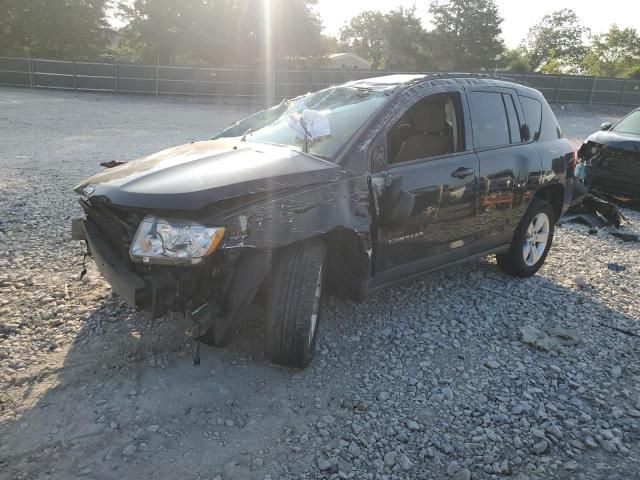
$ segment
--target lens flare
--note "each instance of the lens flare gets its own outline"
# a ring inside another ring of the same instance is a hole
[[[263,46],[264,52],[263,52],[265,83],[265,96],[268,107],[274,104],[275,74],[273,62],[272,25],[272,20],[271,16],[272,10],[272,0],[263,0],[264,32]]]

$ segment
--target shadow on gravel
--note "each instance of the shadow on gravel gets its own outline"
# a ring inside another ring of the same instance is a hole
[[[263,479],[267,471],[275,477],[321,476],[314,458],[322,451],[337,451],[341,470],[376,471],[370,462],[385,455],[383,444],[362,441],[363,460],[355,462],[340,439],[358,441],[377,435],[385,437],[391,415],[396,422],[415,421],[421,426],[402,444],[390,437],[391,444],[400,446],[412,458],[418,478],[444,475],[448,462],[457,456],[447,445],[469,442],[474,427],[484,424],[490,411],[510,411],[509,397],[534,385],[545,390],[564,416],[588,412],[595,420],[606,412],[590,390],[579,390],[579,378],[607,389],[604,370],[614,358],[632,353],[631,338],[609,326],[630,326],[634,320],[595,302],[585,292],[568,289],[541,276],[519,281],[504,276],[487,260],[446,271],[379,293],[362,305],[327,299],[317,357],[307,371],[295,372],[272,367],[262,358],[262,318],[258,311],[227,349],[201,348],[202,366],[193,367],[191,344],[184,331],[191,326],[179,315],[153,320],[141,314],[134,314],[110,298],[92,314],[67,352],[60,370],[37,388],[42,398],[15,421],[0,426],[5,447],[0,450],[0,478],[94,478],[186,478]],[[532,350],[517,340],[518,328],[523,326],[575,328],[584,342],[561,353]],[[527,462],[541,463],[539,456],[521,461],[508,435],[498,445],[501,457],[510,458],[515,472]],[[569,432],[547,452],[552,459],[566,457],[564,444],[575,435]],[[595,450],[584,457],[614,463],[623,458]],[[475,478],[483,478],[482,465],[473,461],[469,466]],[[476,413],[461,423],[458,418],[467,408]],[[452,401],[441,394],[445,385],[455,392]],[[494,371],[484,366],[489,357],[498,361]],[[390,401],[378,400],[380,390],[389,391]],[[569,384],[567,369],[581,372]],[[548,471],[546,478],[562,478],[562,472]],[[362,432],[352,433],[353,423],[364,425]],[[522,433],[525,451],[529,452],[527,433]],[[496,450],[492,447],[482,454],[491,458]],[[547,368],[548,363],[559,365],[561,372]],[[531,424],[543,421],[532,412]],[[612,465],[622,475],[627,467]],[[520,414],[512,422],[520,424]]]

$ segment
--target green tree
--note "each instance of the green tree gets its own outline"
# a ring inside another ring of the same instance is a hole
[[[429,10],[433,18],[434,30],[435,35],[434,42],[435,55],[441,69],[465,70],[474,71],[485,69],[494,69],[499,55],[503,52],[504,47],[501,37],[502,30],[501,26],[502,20],[497,6],[494,0],[436,0],[431,3]]]
[[[583,38],[588,31],[582,24],[573,10],[567,9],[562,9],[546,15],[529,30],[527,37],[523,43],[523,48],[526,50],[530,65],[534,71],[563,70],[567,72],[580,72],[582,61],[587,51]]]
[[[0,53],[59,58],[86,58],[104,53],[109,43],[109,29],[105,14],[110,0],[0,0]]]
[[[121,47],[130,54],[145,61],[154,61],[158,56],[163,63],[168,63],[172,61],[195,61],[199,53],[192,47],[197,44],[197,40],[202,41],[204,33],[201,28],[201,22],[209,15],[204,2],[197,0],[135,0],[131,3],[124,1],[119,5],[119,17],[127,23],[121,30],[122,37]],[[228,27],[228,22],[221,22],[215,32],[224,36]]]
[[[424,68],[430,57],[425,40],[428,35],[416,14],[416,8],[407,8],[399,7],[385,14],[375,11],[366,11],[351,19],[349,23],[341,30],[341,41],[344,48],[370,61],[373,69],[387,68],[409,70],[419,70]]]
[[[385,58],[385,66],[388,68],[408,70],[419,70],[424,69],[426,64],[431,60],[426,39],[428,35],[423,28],[420,20],[416,15],[416,7],[406,9],[399,7],[385,15],[386,22],[385,31],[385,43],[386,47]]]
[[[588,74],[593,76],[622,77],[630,76],[633,70],[640,68],[640,37],[634,28],[621,29],[614,23],[606,33],[593,36],[590,49],[584,60],[585,69]]]
[[[628,78],[634,80],[640,80],[640,66],[636,66],[636,67],[631,68],[627,73]]]
[[[326,54],[332,54],[341,53],[341,47],[339,39],[333,36],[323,35],[322,40]]]
[[[527,55],[523,48],[519,47],[518,48],[510,49],[504,52],[500,59],[501,68],[507,71],[515,73],[527,73],[531,71],[531,67],[529,63]]]
[[[540,73],[549,74],[554,74],[556,75],[566,73],[567,71],[566,65],[558,55],[555,49],[551,49],[547,61],[542,66],[539,70]]]
[[[381,12],[373,11],[364,11],[350,20],[349,23],[342,28],[340,34],[340,39],[342,43],[347,49],[360,56],[370,61],[373,69],[376,69],[384,67],[386,49],[386,17]]]
[[[120,4],[119,15],[126,23],[123,32],[123,47],[144,60],[155,60],[158,56],[162,62],[171,63],[191,62],[230,66],[257,66],[271,59],[275,62],[288,62],[303,58],[324,55],[326,44],[321,36],[322,24],[313,7],[317,0],[283,0],[271,2],[256,2],[252,0],[136,0],[131,4],[125,1]],[[266,4],[270,10],[265,11]]]

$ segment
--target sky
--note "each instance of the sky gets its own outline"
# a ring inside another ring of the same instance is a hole
[[[607,1],[581,0],[495,0],[505,21],[502,25],[504,41],[509,48],[517,46],[526,35],[528,29],[547,13],[564,8],[569,8],[574,10],[583,23],[595,33],[603,33],[611,24],[616,23],[622,27],[634,27],[640,30],[640,0],[611,0]],[[385,12],[398,6],[411,7],[416,4],[418,16],[422,19],[425,26],[429,25],[428,5],[430,0],[318,0],[317,10],[322,18],[327,34],[337,36],[342,26],[352,17],[364,10],[378,10]]]

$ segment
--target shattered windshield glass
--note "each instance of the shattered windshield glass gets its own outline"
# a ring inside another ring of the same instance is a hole
[[[630,113],[626,118],[625,118],[618,123],[612,130],[616,132],[621,133],[640,135],[640,110]]]
[[[244,141],[284,145],[289,145],[311,154],[325,158],[333,158],[343,145],[345,145],[362,125],[384,105],[389,97],[389,92],[348,86],[340,86],[326,89],[291,100],[285,100],[281,104],[252,116],[223,131],[215,138],[241,136]]]

